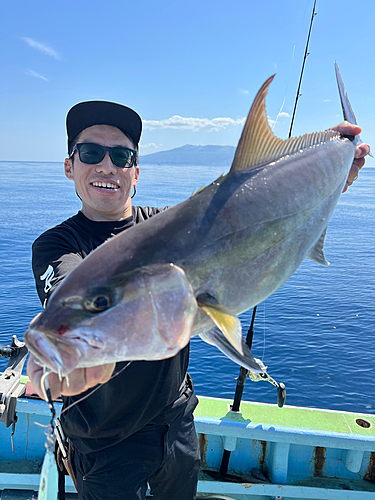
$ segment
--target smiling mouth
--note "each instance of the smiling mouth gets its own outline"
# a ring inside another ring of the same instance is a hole
[[[92,186],[104,189],[108,189],[115,190],[119,189],[119,186],[115,184],[111,183],[97,182],[92,182],[91,184]]]

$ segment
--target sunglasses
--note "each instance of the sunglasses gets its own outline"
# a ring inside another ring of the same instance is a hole
[[[88,164],[97,164],[102,161],[107,151],[109,151],[109,155],[114,165],[121,168],[130,168],[134,166],[137,155],[137,152],[129,148],[121,146],[107,147],[94,143],[79,143],[75,145],[73,150],[69,157],[72,158],[75,152],[78,151],[80,162]]]

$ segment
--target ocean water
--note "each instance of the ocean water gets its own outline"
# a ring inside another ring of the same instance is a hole
[[[325,253],[332,266],[323,267],[307,259],[284,286],[258,307],[252,353],[266,364],[271,375],[279,382],[284,382],[287,389],[287,404],[293,405],[353,411],[375,414],[375,271],[375,168],[369,167],[363,170],[352,188],[342,196],[329,225],[325,246]],[[41,309],[35,289],[31,268],[31,244],[40,233],[76,213],[80,206],[71,182],[64,177],[62,163],[14,162],[0,162],[0,345],[8,344],[15,333],[21,339],[30,321]],[[199,166],[174,167],[141,164],[141,174],[135,204],[159,206],[173,205],[187,198],[194,190],[212,181],[223,172],[222,168]],[[239,368],[215,348],[206,344],[198,338],[192,338],[190,370],[198,394],[233,399]],[[276,389],[268,383],[247,380],[244,391],[244,399],[276,404]],[[240,316],[245,334],[252,315],[250,311]],[[5,368],[7,361],[0,358],[0,370]]]

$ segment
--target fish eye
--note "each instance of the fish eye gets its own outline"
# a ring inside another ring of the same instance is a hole
[[[99,289],[101,290],[96,290],[91,293],[90,296],[86,297],[84,302],[84,306],[88,311],[95,312],[101,312],[107,310],[111,305],[111,295],[109,291],[105,289]]]

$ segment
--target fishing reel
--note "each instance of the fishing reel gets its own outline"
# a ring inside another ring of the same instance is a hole
[[[265,381],[270,383],[277,388],[277,403],[280,408],[284,406],[286,398],[286,388],[285,384],[281,382],[279,383],[274,379],[267,373],[267,368],[261,360],[256,359],[257,364],[265,371],[262,373],[258,373],[248,370],[247,373],[250,380],[254,382]]]

